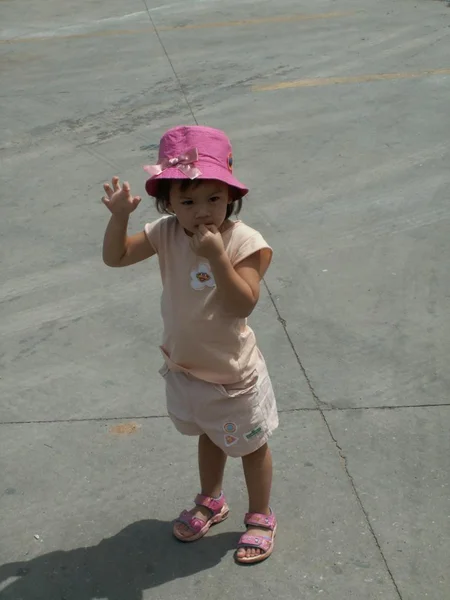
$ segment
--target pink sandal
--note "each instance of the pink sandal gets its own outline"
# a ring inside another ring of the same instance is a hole
[[[257,563],[267,559],[273,552],[277,526],[277,520],[272,510],[270,515],[266,515],[257,513],[246,513],[244,521],[245,525],[262,528],[272,531],[272,537],[264,536],[257,536],[246,534],[242,535],[238,543],[237,549],[246,548],[254,548],[262,550],[264,552],[254,557],[246,558],[239,558],[235,554],[235,560],[241,564],[246,564]]]
[[[226,502],[224,494],[222,492],[219,498],[214,498],[200,494],[196,498],[194,502],[196,506],[201,506],[207,508],[211,513],[211,517],[206,521],[192,515],[191,511],[184,510],[174,523],[180,523],[186,526],[193,532],[193,536],[185,537],[181,536],[175,526],[173,529],[173,535],[179,540],[183,542],[192,542],[198,540],[206,534],[212,525],[218,524],[227,518],[229,514],[229,508]]]

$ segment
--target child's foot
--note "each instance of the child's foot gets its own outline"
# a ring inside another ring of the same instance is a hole
[[[255,513],[247,513],[244,521],[247,526],[247,531],[240,539],[236,555],[236,560],[241,563],[250,563],[259,562],[269,557],[273,550],[277,524],[275,516],[271,511],[270,515]]]
[[[216,524],[226,519],[229,513],[229,509],[223,494],[218,498],[213,498],[199,494],[195,500],[196,507],[189,511],[183,511],[178,519],[174,522],[173,532],[174,536],[181,541],[188,542],[196,541],[205,535],[212,525]]]
[[[263,549],[259,548],[251,547],[244,547],[238,549],[236,555],[238,559],[255,557],[265,553]],[[273,535],[272,531],[266,529],[253,527],[249,527],[245,535],[252,536],[256,538],[260,538],[264,537],[272,539]]]
[[[197,506],[189,511],[189,515],[191,515],[193,519],[198,519],[202,521],[206,524],[209,518],[211,518],[212,514],[211,510],[201,506]],[[175,531],[179,534],[179,538],[183,538],[187,541],[195,535],[192,529],[187,525],[180,521],[176,521],[174,525],[174,533]]]

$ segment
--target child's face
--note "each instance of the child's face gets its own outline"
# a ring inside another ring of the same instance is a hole
[[[174,212],[182,227],[189,233],[195,233],[199,225],[215,225],[219,230],[226,218],[227,205],[232,201],[230,197],[228,185],[222,182],[214,180],[206,180],[204,181],[195,182],[183,191],[181,189],[181,182],[176,181],[172,183],[170,191],[170,198],[169,209]]]

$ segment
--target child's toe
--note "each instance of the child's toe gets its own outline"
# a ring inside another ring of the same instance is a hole
[[[190,537],[192,534],[191,530],[185,525],[181,523],[176,523],[174,527],[175,527],[176,531],[181,537],[186,538]]]

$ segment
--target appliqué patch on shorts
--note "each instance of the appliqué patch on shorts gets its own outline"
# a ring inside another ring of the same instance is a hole
[[[226,447],[229,447],[237,443],[239,439],[238,437],[228,434],[224,436],[224,442]]]
[[[247,441],[251,441],[256,438],[261,436],[263,433],[263,429],[261,425],[259,425],[249,432],[245,434],[244,435],[244,436]]]
[[[237,425],[233,422],[228,422],[224,424],[223,428],[226,433],[231,434],[236,433],[237,429]]]

